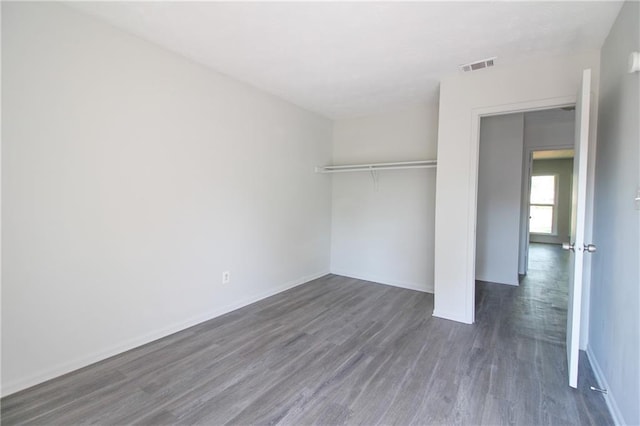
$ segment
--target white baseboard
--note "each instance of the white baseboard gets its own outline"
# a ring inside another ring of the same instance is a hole
[[[473,324],[473,321],[469,321],[468,319],[464,318],[460,318],[459,316],[449,313],[441,311],[439,311],[434,309],[432,316],[438,318],[449,320],[465,324]]]
[[[332,270],[331,273],[333,274],[356,279],[373,282],[380,284],[386,285],[418,291],[432,294],[434,293],[433,288],[428,288],[428,286],[417,284],[419,283],[406,282],[395,280],[389,280],[375,276],[354,274],[346,271]]]
[[[610,388],[602,370],[600,367],[596,357],[590,345],[587,345],[587,349],[586,352],[593,371],[600,388],[607,390],[607,394],[602,394],[604,398],[615,425],[626,425],[622,414],[616,402],[615,397]]]
[[[328,270],[290,281],[282,285],[265,292],[215,310],[194,316],[185,320],[119,343],[105,349],[35,373],[27,377],[4,384],[0,390],[0,395],[4,397],[9,395],[87,366],[167,336],[256,302],[326,275]]]
[[[475,280],[477,281],[481,281],[486,283],[504,285],[515,286],[519,286],[519,277],[517,276],[515,277],[515,281],[506,280],[496,281],[483,278],[485,277],[477,276],[477,274]]]

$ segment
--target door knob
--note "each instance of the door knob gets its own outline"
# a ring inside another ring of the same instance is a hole
[[[593,244],[584,244],[584,251],[589,253],[593,253],[596,252],[596,246]]]
[[[573,243],[565,242],[563,243],[562,244],[562,249],[567,250],[574,251],[574,245]]]

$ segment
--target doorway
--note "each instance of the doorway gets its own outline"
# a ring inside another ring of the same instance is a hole
[[[544,110],[481,117],[480,129],[476,226],[476,250],[475,279],[481,281],[512,285],[518,285],[522,277],[527,273],[529,242],[557,244],[568,241],[570,230],[571,194],[575,117],[574,107],[563,107]]]
[[[482,296],[493,292],[515,294],[519,305],[515,319],[517,334],[525,334],[533,340],[548,343],[569,349],[568,339],[576,334],[567,323],[571,315],[571,255],[562,249],[561,243],[570,241],[572,209],[572,188],[574,173],[575,115],[574,108],[564,108],[481,117],[479,133],[478,177],[476,239],[476,289]],[[575,387],[571,379],[572,366],[577,367],[577,363],[568,362],[569,367],[563,376],[569,375],[571,385]],[[518,274],[522,257],[524,261],[524,274]],[[496,286],[487,282],[514,286]]]
[[[524,220],[521,221],[521,238],[526,237],[522,243],[526,245],[521,262],[520,275],[526,275],[531,262],[530,251],[532,243],[561,246],[565,242],[570,241],[572,209],[573,163],[574,149],[557,149],[533,150],[529,153],[529,164],[523,177],[526,181],[522,207]]]

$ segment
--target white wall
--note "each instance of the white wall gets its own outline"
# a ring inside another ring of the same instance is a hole
[[[638,119],[640,115],[640,73],[627,74],[627,57],[633,51],[640,51],[640,3],[627,1],[623,7],[602,49],[601,95],[596,173],[594,242],[598,250],[593,256],[591,322],[588,352],[602,383],[608,390],[607,398],[616,420],[621,424],[636,425],[640,422],[640,208],[633,202],[640,185],[640,131]]]
[[[546,57],[532,58],[516,64],[491,68],[469,73],[457,73],[444,78],[441,83],[438,135],[438,165],[436,199],[435,268],[435,306],[434,315],[467,323],[474,322],[475,260],[475,238],[478,150],[477,128],[480,114],[497,114],[515,110],[524,110],[535,107],[546,107],[574,102],[584,69],[592,68],[594,77],[594,113],[597,105],[599,52],[587,52],[569,57]],[[590,131],[594,133],[597,120],[593,119]],[[587,222],[591,224],[592,216],[588,212]]]
[[[476,253],[476,263],[475,276],[477,280],[513,285],[518,285],[518,257],[519,251],[522,166],[524,121],[523,113],[482,118],[480,130],[478,180]]]
[[[435,169],[379,171],[377,190],[369,173],[339,173],[325,176],[332,181],[333,206],[332,219],[331,273],[425,291],[433,292],[433,252],[435,197]],[[437,106],[420,105],[383,115],[337,121],[334,126],[333,145],[333,159],[335,164],[345,164],[436,159]]]
[[[189,326],[329,272],[331,182],[313,171],[313,166],[331,161],[331,122],[55,3],[2,3],[2,226],[2,392],[6,394]],[[221,272],[231,270],[231,285],[221,285]]]
[[[570,241],[571,223],[573,164],[573,159],[556,159],[542,160],[533,160],[533,176],[544,175],[556,175],[558,180],[557,187],[556,231],[554,235],[538,234],[531,234],[530,241],[534,242],[552,244],[559,244]]]
[[[526,149],[535,150],[540,150],[562,148],[568,147],[573,148],[575,143],[574,137],[575,127],[575,110],[556,109],[529,112],[525,113],[525,117],[524,144]]]

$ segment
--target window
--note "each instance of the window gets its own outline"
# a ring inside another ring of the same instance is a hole
[[[531,181],[530,204],[530,223],[529,229],[531,233],[546,234],[556,234],[556,228],[557,196],[557,175],[541,175],[539,176],[532,176]]]

